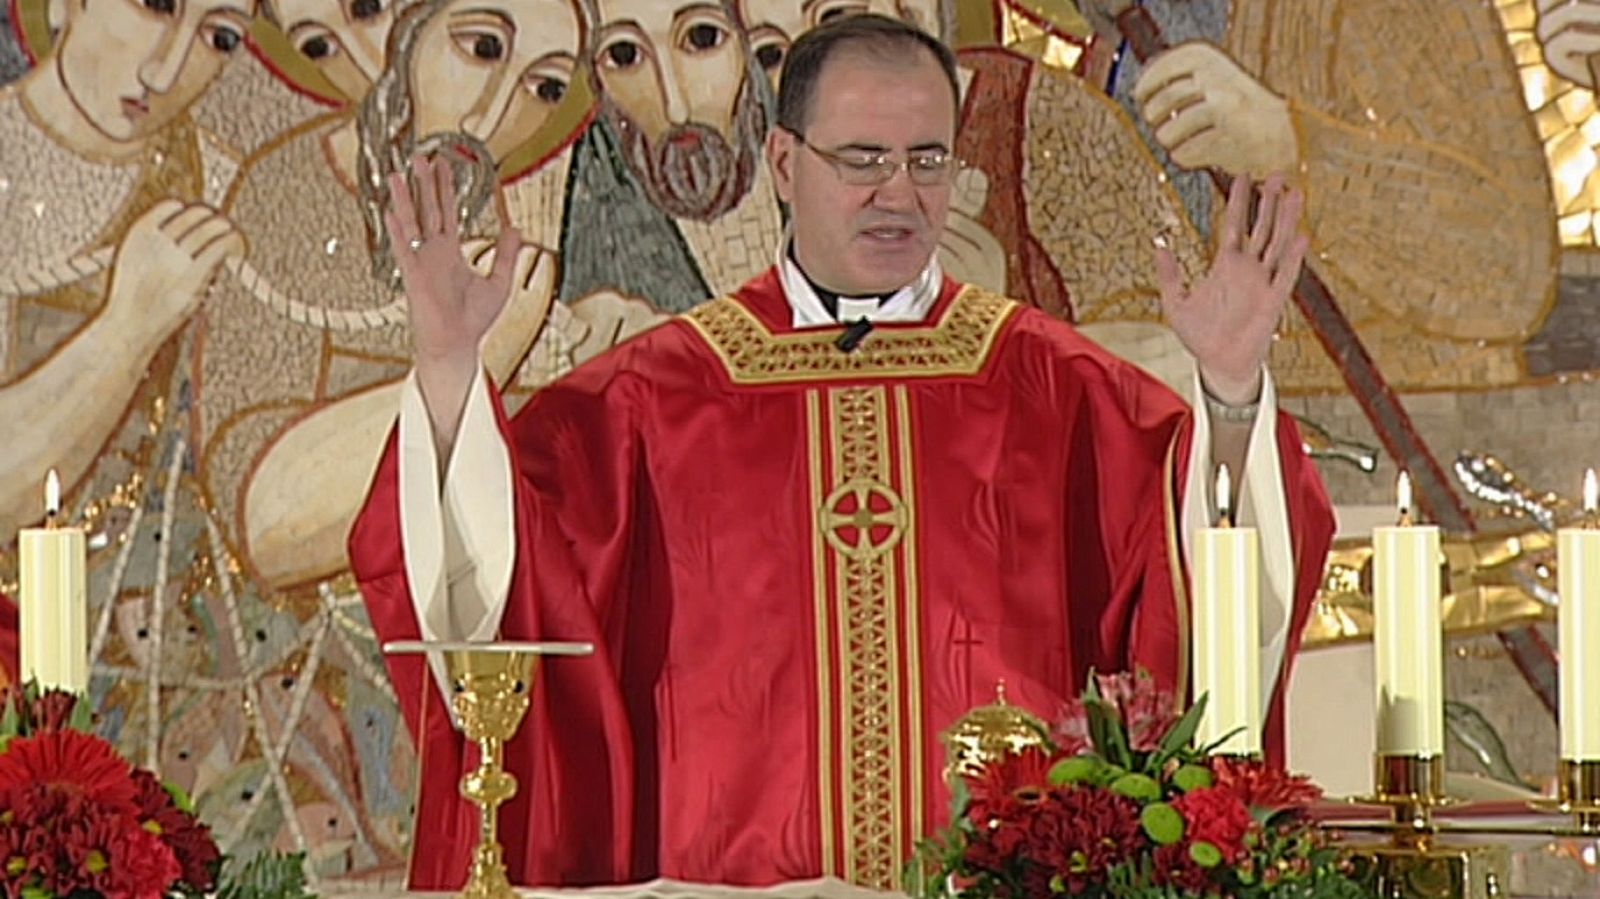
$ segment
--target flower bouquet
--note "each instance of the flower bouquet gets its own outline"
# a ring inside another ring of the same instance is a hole
[[[945,832],[921,844],[908,869],[907,883],[914,896],[1013,899],[1072,896],[1118,899],[1171,899],[1215,895],[1254,899],[1258,897],[1363,897],[1369,894],[1348,877],[1337,850],[1305,813],[1322,793],[1305,778],[1287,775],[1253,759],[1209,755],[1206,747],[1190,747],[1206,703],[1204,698],[1179,717],[1173,698],[1144,673],[1091,677],[1088,688],[1041,743],[984,766],[980,773],[958,779],[953,823]]]
[[[178,787],[162,784],[152,773],[129,765],[107,741],[90,733],[91,717],[88,705],[69,692],[12,686],[3,694],[0,715],[0,883],[8,899],[157,899],[237,892],[218,882],[224,860],[208,826],[200,822],[188,797]],[[298,863],[270,864],[259,858],[242,867],[254,885],[265,868],[275,875],[269,895],[300,896],[303,876]]]

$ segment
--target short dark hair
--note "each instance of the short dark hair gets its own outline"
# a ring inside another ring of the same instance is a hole
[[[955,55],[947,45],[913,25],[897,19],[875,14],[855,14],[832,19],[803,34],[791,47],[782,67],[777,105],[777,125],[795,134],[803,134],[808,122],[817,83],[828,60],[844,52],[862,53],[889,63],[910,64],[908,58],[923,49],[938,62],[950,85],[953,101],[959,108],[959,90]]]

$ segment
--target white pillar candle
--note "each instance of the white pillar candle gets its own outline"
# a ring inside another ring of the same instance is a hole
[[[1410,478],[1402,472],[1399,485],[1400,524],[1374,529],[1374,626],[1377,704],[1377,752],[1381,755],[1437,756],[1444,753],[1442,633],[1440,615],[1440,557],[1438,528],[1412,524]]]
[[[53,469],[46,483],[46,526],[21,530],[19,538],[20,586],[19,606],[20,626],[20,664],[22,680],[37,680],[40,686],[86,693],[89,680],[86,593],[86,542],[82,529],[57,525],[60,508],[59,482]]]
[[[1572,761],[1600,761],[1600,531],[1594,518],[1600,493],[1593,468],[1586,472],[1583,494],[1584,526],[1560,529],[1558,536],[1560,606],[1559,611],[1560,728],[1561,759]]]
[[[1192,672],[1195,696],[1207,695],[1207,707],[1195,736],[1198,746],[1216,745],[1216,752],[1252,756],[1261,752],[1258,561],[1258,537],[1255,528],[1232,527],[1231,485],[1226,466],[1220,466],[1216,484],[1218,526],[1198,529],[1195,536]]]

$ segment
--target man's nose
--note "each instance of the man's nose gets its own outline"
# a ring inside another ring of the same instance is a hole
[[[495,68],[488,83],[484,86],[477,100],[459,125],[465,133],[485,142],[498,127],[521,86],[520,75],[503,65]]]
[[[183,23],[173,22],[163,29],[160,39],[150,53],[140,65],[138,71],[139,81],[152,94],[164,94],[171,90],[182,71],[191,42],[185,39],[190,33],[179,26]]]
[[[913,208],[916,203],[916,189],[905,164],[901,164],[891,174],[888,180],[879,185],[874,191],[872,199],[873,205],[879,208],[899,210]]]
[[[661,83],[663,106],[669,125],[680,125],[690,121],[691,111],[688,96],[684,88],[684,80],[676,69],[675,61],[668,57],[658,68]]]

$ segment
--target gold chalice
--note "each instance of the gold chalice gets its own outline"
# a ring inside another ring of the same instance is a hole
[[[536,658],[541,655],[578,656],[592,654],[593,646],[587,643],[423,641],[398,641],[383,645],[386,653],[428,653],[431,659],[441,655],[451,688],[456,724],[467,738],[479,744],[480,765],[461,779],[460,794],[480,807],[481,826],[467,882],[461,894],[462,899],[512,899],[515,895],[506,873],[497,831],[498,807],[517,793],[517,779],[503,768],[503,745],[516,734],[528,708],[536,679]]]

